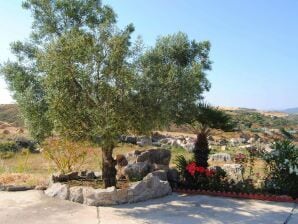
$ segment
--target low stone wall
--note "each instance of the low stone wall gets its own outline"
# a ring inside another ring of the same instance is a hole
[[[45,192],[45,194],[51,197],[67,200],[92,206],[104,206],[138,202],[143,201],[154,198],[162,197],[171,194],[172,190],[170,186],[168,181],[163,181],[157,176],[150,173],[140,181],[136,182],[126,189],[116,189],[115,187],[111,187],[106,189],[95,189],[91,187],[86,187],[80,186],[70,187],[66,184],[60,183],[53,183]]]

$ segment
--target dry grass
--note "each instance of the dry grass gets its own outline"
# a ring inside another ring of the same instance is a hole
[[[14,157],[4,160],[0,160],[0,184],[34,185],[43,185],[47,183],[51,174],[57,171],[54,164],[50,161],[45,158],[42,153],[36,154],[27,154],[17,153]],[[86,163],[82,166],[81,170],[89,170],[100,171],[102,166],[101,165],[101,158],[102,156],[101,149],[96,147],[88,147],[88,154],[86,159]],[[136,150],[145,150],[153,146],[145,147],[140,147],[135,145],[127,144],[119,144],[114,151],[114,155],[121,154],[126,154],[129,152]],[[184,155],[188,159],[192,159],[192,153],[188,152],[182,148],[171,148],[172,156],[170,163],[170,167],[175,167],[175,160],[177,155]],[[254,172],[257,173],[263,174],[265,165],[263,161],[257,158],[254,168]],[[236,152],[242,152],[244,151],[237,148],[230,148],[229,147],[227,151],[223,151],[219,148],[212,149],[212,153],[221,152],[225,152],[229,153],[233,156]],[[224,163],[209,162],[210,165],[223,165]],[[234,163],[232,160],[230,163]]]
[[[4,159],[0,160],[0,185],[2,184],[29,185],[27,186],[36,185],[43,185],[47,183],[51,174],[57,171],[54,164],[50,161],[46,159],[42,153],[28,154],[16,153],[12,158]],[[89,147],[88,153],[85,164],[80,168],[83,170],[89,170],[100,171],[102,166],[101,165],[101,158],[102,156],[101,149],[96,147]],[[137,150],[145,150],[153,147],[140,147],[135,145],[125,144],[119,144],[114,151],[114,155],[121,154],[125,154],[132,151]]]

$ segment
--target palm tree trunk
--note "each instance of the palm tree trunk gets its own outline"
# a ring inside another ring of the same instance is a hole
[[[208,166],[208,160],[210,149],[209,151],[209,146],[207,136],[208,138],[208,131],[203,130],[197,134],[197,138],[195,143],[194,154],[194,158],[197,165],[197,166],[201,166],[205,168],[209,167]]]
[[[116,174],[117,172],[115,167],[116,165],[116,159],[115,161],[112,155],[113,153],[113,147],[102,147],[102,175],[104,186],[105,188],[113,186],[116,186]]]

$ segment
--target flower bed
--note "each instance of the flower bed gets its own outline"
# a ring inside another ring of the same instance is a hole
[[[179,193],[192,194],[208,195],[212,196],[229,197],[235,198],[250,199],[279,202],[287,202],[298,203],[298,198],[294,199],[292,197],[284,195],[279,195],[259,194],[246,193],[226,192],[217,191],[203,190],[195,190],[179,188],[173,188],[173,192]]]

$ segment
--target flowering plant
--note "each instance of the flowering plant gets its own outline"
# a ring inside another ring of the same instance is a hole
[[[240,164],[245,163],[247,159],[245,154],[241,153],[239,153],[235,155],[235,162]]]
[[[213,176],[215,173],[215,171],[213,169],[205,168],[201,166],[197,166],[195,162],[190,162],[186,167],[186,169],[191,176],[195,176],[196,173],[199,173],[197,174],[209,177]]]

